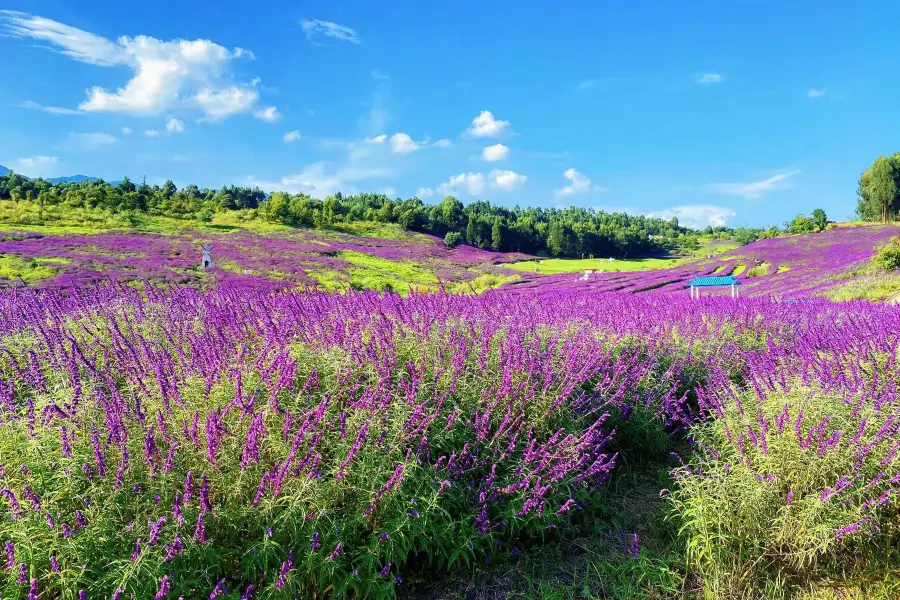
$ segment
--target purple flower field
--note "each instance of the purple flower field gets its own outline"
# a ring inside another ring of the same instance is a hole
[[[853,281],[857,271],[867,267],[879,246],[900,233],[900,227],[893,225],[870,225],[857,227],[840,227],[817,233],[760,240],[709,259],[696,260],[673,268],[639,272],[601,273],[586,281],[580,281],[581,274],[574,273],[544,276],[529,275],[529,279],[512,284],[517,289],[539,288],[543,289],[642,292],[688,294],[686,284],[697,275],[726,275],[734,273],[742,283],[740,291],[743,296],[761,296],[790,299],[822,295],[830,289]],[[731,294],[728,289],[706,289],[702,293],[725,296]]]
[[[900,479],[898,376],[900,310],[861,302],[786,304],[762,298],[692,300],[659,294],[603,294],[579,289],[523,292],[489,291],[481,295],[273,292],[250,285],[202,291],[183,286],[8,290],[0,292],[0,531],[6,555],[3,597],[78,598],[290,598],[320,595],[390,598],[409,580],[476,560],[502,560],[597,513],[606,484],[638,454],[660,439],[662,455],[686,438],[693,449],[675,475],[678,486],[669,496],[689,535],[718,542],[691,561],[706,588],[739,585],[722,579],[723,566],[757,556],[749,586],[761,572],[827,579],[837,563],[846,577],[868,577],[873,569],[896,568]],[[643,557],[637,534],[627,536],[627,556]]]
[[[289,232],[261,235],[244,232],[213,234],[187,231],[176,234],[134,233],[102,233],[94,235],[45,235],[40,233],[8,231],[0,233],[0,254],[27,260],[39,259],[60,261],[44,263],[57,271],[55,275],[37,282],[38,286],[68,288],[92,284],[101,281],[144,281],[187,284],[198,283],[238,286],[254,285],[269,289],[317,285],[317,274],[345,273],[354,265],[341,257],[343,253],[362,253],[389,261],[416,264],[422,272],[422,281],[411,282],[435,288],[438,280],[448,283],[469,281],[482,273],[509,274],[497,264],[531,258],[526,255],[490,252],[467,246],[448,249],[439,238],[422,234],[405,234],[396,239],[376,238],[310,230],[297,230]],[[203,274],[198,271],[204,244],[211,244],[215,269]]]

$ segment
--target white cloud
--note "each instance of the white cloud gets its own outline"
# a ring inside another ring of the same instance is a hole
[[[726,226],[729,220],[737,214],[729,208],[712,205],[688,205],[671,208],[648,214],[648,216],[666,219],[677,218],[681,226],[700,229],[710,226]]]
[[[298,140],[302,139],[302,133],[298,130],[293,130],[284,134],[283,139],[284,143],[291,143]]]
[[[433,188],[425,187],[419,188],[416,195],[422,198],[438,195],[444,196],[464,194],[472,196],[478,196],[489,190],[512,191],[522,187],[527,180],[527,176],[508,170],[492,170],[486,175],[482,173],[468,172],[452,176],[449,180]]]
[[[369,137],[364,140],[365,142],[375,144],[379,144],[384,143],[387,139],[387,134],[382,134],[374,137]]]
[[[38,110],[56,115],[79,115],[84,114],[83,111],[68,108],[52,106],[46,106],[30,100],[24,101],[18,104],[19,107],[31,110]]]
[[[593,79],[589,79],[581,82],[577,85],[577,89],[588,89],[595,86],[598,81]]]
[[[331,168],[327,162],[318,162],[307,166],[298,174],[286,176],[277,181],[271,182],[250,178],[250,185],[255,185],[266,191],[281,191],[293,193],[304,193],[317,198],[324,198],[339,191],[346,194],[358,193],[359,189],[354,184],[358,182],[389,178],[393,176],[393,171],[385,168],[354,166],[350,164],[335,168]]]
[[[301,26],[309,41],[314,42],[317,36],[322,36],[331,37],[339,40],[357,44],[361,43],[358,33],[352,28],[331,22],[315,19],[306,19],[301,22]]]
[[[723,76],[718,73],[703,73],[697,77],[696,81],[701,84],[705,85],[709,85],[723,82],[724,80]]]
[[[160,135],[162,131],[158,130],[145,130],[145,135],[149,137],[155,137]]]
[[[271,106],[254,112],[254,117],[268,123],[276,123],[282,116],[281,114],[275,106]]]
[[[521,188],[527,180],[527,176],[508,170],[492,170],[489,174],[489,178],[493,186],[502,191],[512,191]]]
[[[132,78],[113,93],[97,86],[91,88],[78,109],[85,112],[116,112],[141,115],[153,115],[177,108],[200,108],[208,120],[218,120],[238,113],[249,112],[258,101],[259,93],[252,85],[233,81],[232,61],[242,58],[253,59],[252,53],[242,48],[230,50],[209,40],[180,40],[164,41],[148,36],[120,37],[115,41],[45,18],[18,12],[0,11],[0,27],[16,37],[31,38],[46,42],[55,50],[78,61],[105,67],[125,67],[132,70]]]
[[[52,169],[58,162],[58,157],[38,155],[38,156],[19,158],[13,164],[14,171],[28,177],[49,176]]]
[[[503,120],[496,120],[492,112],[484,110],[475,118],[474,118],[471,125],[467,131],[467,133],[475,137],[500,137],[510,132],[510,122]]]
[[[423,147],[423,143],[414,141],[408,134],[400,132],[402,133],[396,133],[390,138],[391,144],[392,152],[396,154],[407,154],[415,151]]]
[[[494,145],[485,147],[482,152],[482,160],[489,162],[493,162],[505,160],[508,156],[511,148],[499,143]]]
[[[122,127],[121,130],[121,134],[127,136],[127,135],[131,135],[134,131],[130,128],[128,127]]]
[[[452,147],[453,144],[451,140],[447,139],[440,139],[432,144],[432,146],[442,148],[447,148]]]
[[[98,132],[91,132],[87,133],[70,133],[67,138],[65,145],[68,149],[75,150],[98,150],[115,144],[118,140],[113,136],[106,133]]]
[[[233,86],[217,91],[206,88],[197,93],[193,100],[205,113],[205,121],[218,121],[233,115],[250,111],[260,98],[258,92],[252,88],[237,86]]]
[[[787,171],[757,182],[733,183],[712,183],[707,185],[708,189],[713,192],[722,194],[739,196],[748,199],[758,199],[770,191],[782,189],[789,189],[790,185],[787,179],[800,172],[798,171]]]
[[[180,133],[184,132],[184,122],[178,119],[170,118],[166,124],[166,130],[171,133]]]
[[[603,188],[596,185],[592,185],[592,180],[572,167],[562,174],[571,183],[555,191],[556,198],[567,196],[587,193],[591,191],[607,191]]]
[[[825,88],[821,89],[811,88],[807,94],[809,98],[818,98],[822,97],[826,95],[827,91]]]

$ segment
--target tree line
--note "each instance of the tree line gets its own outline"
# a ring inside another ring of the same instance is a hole
[[[450,247],[461,243],[487,249],[564,257],[609,257],[624,258],[699,248],[699,235],[733,239],[744,243],[798,229],[787,224],[785,230],[774,227],[768,229],[712,227],[699,231],[681,226],[676,218],[667,219],[578,208],[508,208],[480,200],[465,205],[452,195],[435,204],[426,204],[416,197],[403,199],[368,193],[349,195],[337,193],[320,200],[301,193],[274,192],[268,195],[258,187],[223,186],[220,190],[202,189],[192,184],[179,189],[171,180],[161,185],[136,184],[127,178],[116,184],[100,181],[51,183],[41,179],[30,179],[12,172],[0,177],[0,199],[32,203],[42,210],[46,207],[73,208],[117,214],[144,214],[210,222],[217,214],[238,212],[242,220],[258,220],[298,227],[326,228],[354,222],[396,223],[406,230],[440,235]],[[818,223],[817,218],[797,217],[806,221]]]

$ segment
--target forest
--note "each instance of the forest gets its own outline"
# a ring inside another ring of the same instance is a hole
[[[573,258],[604,257],[626,258],[698,250],[700,236],[734,239],[742,244],[787,233],[803,233],[825,229],[828,220],[823,210],[817,208],[811,216],[799,215],[783,227],[751,228],[707,227],[700,231],[682,226],[675,217],[668,219],[579,208],[504,207],[479,200],[465,205],[452,195],[435,204],[426,204],[418,198],[393,199],[383,194],[363,193],[345,196],[339,192],[320,200],[302,193],[266,192],[257,187],[223,186],[220,190],[202,189],[192,184],[180,189],[170,180],[161,185],[136,184],[126,177],[121,182],[111,183],[101,180],[54,183],[41,179],[31,179],[12,172],[0,177],[0,201],[12,201],[30,208],[27,217],[10,219],[12,224],[37,225],[52,223],[60,213],[72,209],[127,218],[140,215],[152,215],[209,223],[219,214],[237,212],[242,221],[260,221],[296,227],[327,228],[355,222],[395,223],[410,231],[428,233],[442,237],[450,247],[462,243],[484,249]]]

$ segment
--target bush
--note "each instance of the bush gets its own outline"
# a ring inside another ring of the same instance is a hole
[[[880,268],[889,271],[900,269],[900,236],[891,239],[885,246],[879,249],[874,258],[874,264]]]
[[[690,559],[700,572],[708,590],[716,597],[790,597],[792,588],[807,588],[834,579],[850,584],[896,570],[900,557],[895,541],[900,533],[895,487],[898,483],[894,417],[886,419],[890,406],[861,390],[855,399],[797,385],[792,392],[770,394],[760,400],[751,392],[713,403],[720,418],[693,430],[701,452],[675,475],[679,486],[670,497],[682,519]]]
[[[451,231],[445,235],[444,240],[445,245],[450,248],[454,248],[459,245],[462,241],[462,236],[459,232]]]

